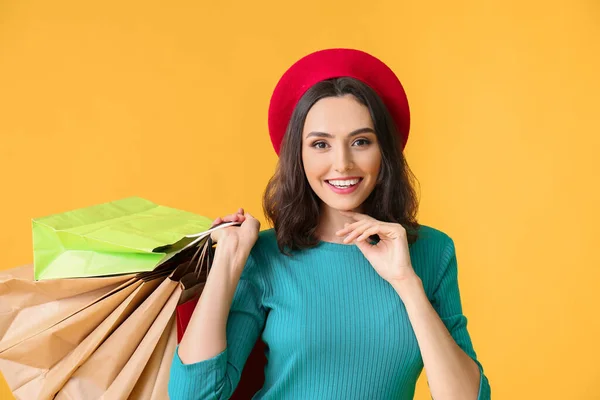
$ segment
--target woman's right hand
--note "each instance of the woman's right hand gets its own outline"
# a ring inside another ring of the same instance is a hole
[[[260,222],[249,213],[245,213],[243,208],[239,208],[237,212],[226,216],[216,218],[212,223],[211,228],[223,223],[230,222],[234,222],[241,223],[241,226],[235,225],[216,230],[211,233],[211,239],[216,243],[225,241],[236,249],[242,249],[249,253],[258,238],[258,234],[260,229]]]

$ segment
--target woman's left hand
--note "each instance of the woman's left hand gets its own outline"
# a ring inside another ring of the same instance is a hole
[[[353,218],[356,222],[347,225],[342,229],[336,232],[337,237],[347,235],[343,243],[355,243],[379,275],[391,284],[397,283],[416,276],[411,262],[406,231],[402,224],[383,222],[379,221],[367,215],[348,211],[340,211],[341,214]],[[370,235],[379,235],[380,241],[375,245],[370,244],[367,240]]]

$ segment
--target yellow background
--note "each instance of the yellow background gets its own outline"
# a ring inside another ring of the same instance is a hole
[[[242,206],[262,220],[261,195],[277,161],[267,134],[267,103],[278,78],[293,61],[311,51],[334,46],[363,48],[386,61],[405,84],[412,110],[413,123],[406,154],[421,184],[420,222],[443,230],[456,240],[463,302],[475,348],[491,382],[494,399],[598,399],[600,323],[598,313],[600,285],[599,219],[600,79],[600,4],[596,0],[558,1],[354,1],[250,2],[44,1],[4,0],[0,6],[0,154],[2,267],[6,269],[32,261],[30,219],[133,195],[212,217],[229,213]],[[430,399],[423,373],[419,382],[417,399]],[[11,398],[2,380],[0,398]]]

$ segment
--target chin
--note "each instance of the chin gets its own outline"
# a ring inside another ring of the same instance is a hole
[[[353,211],[360,208],[360,207],[362,203],[352,202],[344,202],[336,201],[338,202],[332,201],[334,202],[324,202],[326,205],[333,209],[343,211]]]

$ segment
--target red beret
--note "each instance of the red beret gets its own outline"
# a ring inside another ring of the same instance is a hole
[[[323,80],[340,77],[351,77],[359,80],[371,87],[381,98],[394,120],[400,136],[401,149],[404,149],[408,138],[410,123],[410,113],[407,99],[403,86],[392,70],[380,60],[365,52],[352,49],[335,48],[317,51],[302,58],[292,65],[283,75],[276,86],[270,101],[268,116],[268,121],[270,136],[275,152],[279,155],[281,144],[293,111],[299,100],[310,87]]]

